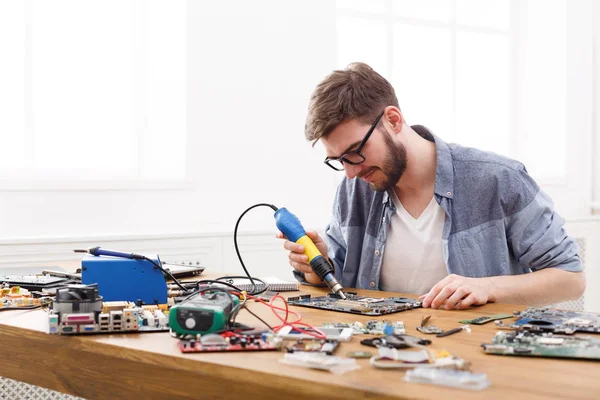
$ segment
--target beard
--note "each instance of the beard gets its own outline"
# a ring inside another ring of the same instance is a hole
[[[373,167],[361,174],[361,176],[365,176],[378,169],[382,171],[385,176],[383,182],[370,182],[369,184],[372,189],[379,192],[388,191],[398,182],[405,171],[407,166],[407,155],[405,146],[401,143],[397,144],[386,133],[383,136],[386,147],[386,154],[383,163],[381,167]]]

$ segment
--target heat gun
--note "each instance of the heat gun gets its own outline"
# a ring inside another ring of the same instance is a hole
[[[307,236],[305,231],[298,218],[285,208],[279,208],[275,213],[276,227],[290,240],[304,246],[304,254],[307,255],[311,267],[317,276],[326,283],[329,288],[337,295],[343,299],[346,299],[343,289],[335,277],[333,268],[317,248],[313,241]]]

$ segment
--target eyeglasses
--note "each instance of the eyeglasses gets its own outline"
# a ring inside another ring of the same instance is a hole
[[[339,157],[327,157],[323,162],[336,171],[344,171],[344,164],[357,165],[362,164],[365,160],[365,156],[361,152],[367,141],[375,129],[380,120],[385,112],[382,111],[371,126],[370,128],[356,150],[353,150],[346,153]]]

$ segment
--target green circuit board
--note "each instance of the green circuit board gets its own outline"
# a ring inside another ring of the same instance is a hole
[[[491,344],[482,344],[483,351],[488,354],[516,356],[525,356],[558,358],[584,359],[600,361],[600,340],[587,336],[573,336],[557,335],[550,333],[544,333],[521,330],[522,331],[498,332],[493,339]]]
[[[336,295],[330,293],[326,296],[318,297],[312,297],[311,294],[289,297],[287,299],[289,305],[321,309],[326,310],[372,316],[376,316],[395,313],[421,307],[422,302],[414,299],[402,297],[378,298],[372,297],[360,296],[355,292],[346,292],[347,299],[342,299]]]
[[[499,327],[504,327],[528,330],[534,332],[551,332],[557,334],[564,334],[571,335],[577,332],[584,333],[600,333],[600,315],[595,313],[573,311],[550,308],[529,308],[526,310],[513,313],[517,319],[512,325],[506,325],[496,322]]]

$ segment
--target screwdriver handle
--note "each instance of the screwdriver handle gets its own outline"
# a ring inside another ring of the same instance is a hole
[[[462,327],[458,327],[447,331],[445,331],[436,335],[436,337],[445,337],[459,332],[464,329]]]

